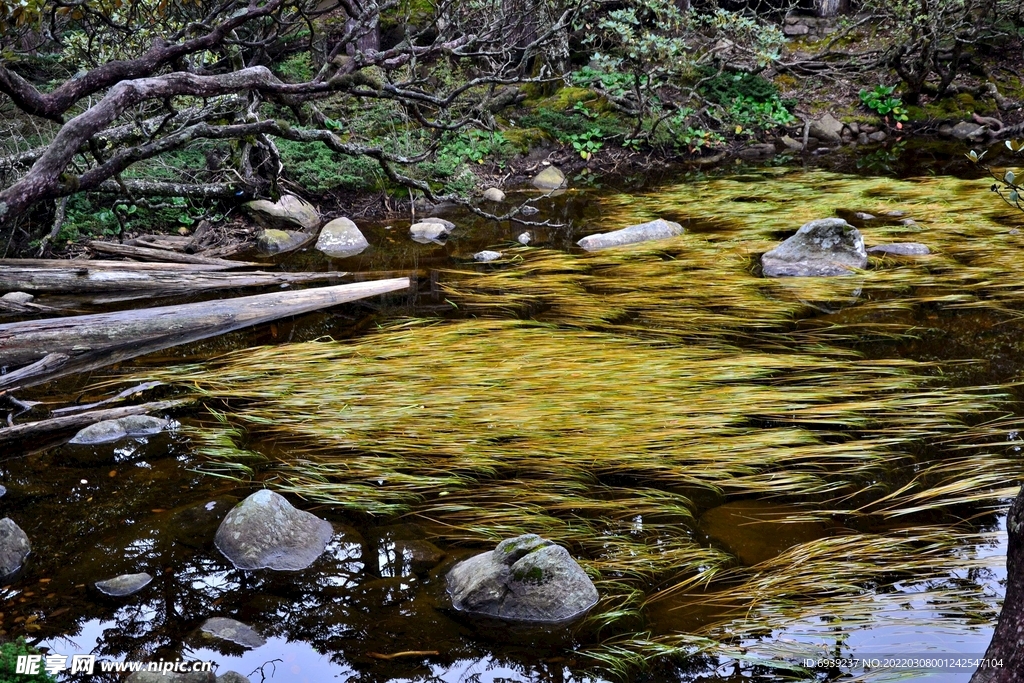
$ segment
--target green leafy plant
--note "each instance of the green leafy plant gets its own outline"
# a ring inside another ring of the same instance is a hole
[[[724,143],[724,139],[722,135],[715,131],[704,129],[689,127],[677,138],[677,147],[682,147],[691,153],[697,153],[705,149],[709,149],[719,147]]]
[[[451,137],[441,148],[439,153],[443,155],[450,155],[462,161],[471,161],[475,163],[483,163],[486,158],[494,156],[499,158],[506,158],[512,154],[512,145],[501,132],[494,132],[479,130],[470,130]]]
[[[1017,176],[1013,170],[1007,169],[1001,174],[996,172],[991,168],[980,163],[987,151],[979,152],[972,150],[966,155],[972,163],[980,165],[987,170],[996,182],[990,187],[991,191],[995,192],[1008,204],[1024,212],[1024,205],[1021,201],[1024,186],[1017,181],[1024,179]],[[1024,154],[1024,141],[1016,140],[1006,140],[1005,145],[1010,152],[1017,156]]]
[[[746,97],[741,96],[733,100],[727,108],[727,113],[731,121],[743,128],[768,129],[788,125],[797,119],[790,113],[790,108],[796,102],[779,99],[777,95],[764,101],[759,101]]]
[[[899,123],[908,120],[908,115],[900,98],[892,96],[895,90],[894,86],[877,85],[873,90],[861,90],[859,94],[862,104],[868,109],[884,117],[890,116]]]
[[[28,681],[37,681],[41,683],[51,682],[56,683],[56,678],[49,674],[42,672],[35,674],[16,673],[16,668],[18,657],[28,655],[40,655],[39,651],[26,643],[22,636],[16,640],[7,642],[0,645],[0,683],[12,683]]]
[[[589,160],[593,154],[600,150],[604,145],[602,131],[598,128],[593,128],[583,133],[568,136],[567,140],[580,155],[585,160]]]

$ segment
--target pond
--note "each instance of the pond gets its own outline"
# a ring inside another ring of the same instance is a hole
[[[63,404],[102,397],[146,380],[166,382],[156,393],[191,398],[168,433],[101,446],[43,444],[3,459],[1,508],[31,537],[34,553],[1,595],[0,634],[25,635],[58,655],[94,654],[105,660],[210,660],[257,681],[560,681],[892,680],[896,677],[967,683],[973,670],[954,666],[816,666],[817,658],[943,658],[983,655],[995,623],[1005,577],[1004,513],[1021,474],[1022,421],[1018,404],[1024,334],[1023,215],[1005,206],[953,151],[916,151],[815,167],[784,166],[614,181],[579,176],[565,195],[535,200],[543,226],[498,224],[449,211],[459,228],[444,246],[410,242],[407,221],[366,225],[369,252],[333,262],[312,251],[281,259],[285,270],[418,271],[417,290],[226,335],[18,397]],[[444,576],[453,563],[526,531],[538,533],[568,548],[594,580],[602,599],[586,618],[566,628],[525,629],[468,620],[447,603]],[[231,505],[264,486],[331,522],[336,532],[327,552],[305,571],[237,571],[213,546],[214,531]],[[913,241],[929,245],[929,256],[872,258],[867,271],[843,278],[771,280],[759,276],[758,257],[809,220],[836,214],[856,224],[869,245]],[[679,221],[688,232],[670,240],[587,254],[573,245],[582,236],[657,218]],[[253,649],[202,637],[198,627],[213,615],[239,619],[268,640]],[[156,578],[127,599],[96,592],[95,581],[144,570]],[[474,264],[471,254],[489,246],[505,254],[494,264]],[[118,673],[98,673],[80,680],[121,680]],[[529,247],[514,241],[526,229],[533,234]],[[525,189],[508,200],[536,198]]]

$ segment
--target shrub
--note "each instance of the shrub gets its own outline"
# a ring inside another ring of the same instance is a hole
[[[18,656],[25,655],[39,655],[39,651],[26,643],[23,637],[19,637],[17,640],[4,643],[0,646],[0,683],[21,683],[27,681],[33,681],[41,683],[56,683],[56,678],[49,674],[43,673],[29,675],[16,673],[16,667]]]

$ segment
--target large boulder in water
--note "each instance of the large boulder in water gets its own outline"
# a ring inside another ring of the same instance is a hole
[[[261,490],[249,496],[227,514],[216,533],[214,541],[217,548],[239,569],[253,569],[298,570],[306,568],[323,552],[333,535],[333,529],[330,523],[310,513],[296,509],[283,496],[268,490]]]
[[[864,269],[868,261],[863,239],[859,231],[844,220],[837,218],[828,218],[811,221],[802,226],[797,233],[772,250],[764,254],[761,260],[764,275],[770,277],[794,276],[801,277],[850,275],[853,269]]]
[[[457,610],[512,621],[554,623],[566,621],[581,615],[593,607],[598,599],[598,593],[591,580],[565,549],[532,533],[500,542],[495,550],[480,554],[456,565],[447,575],[448,591]]]
[[[577,244],[587,251],[593,251],[618,246],[654,240],[665,239],[683,234],[686,230],[678,223],[660,219],[656,220],[610,232],[590,235],[579,240]]]
[[[106,420],[95,423],[79,431],[69,442],[70,444],[83,445],[92,445],[106,443],[119,440],[123,438],[155,435],[164,430],[168,425],[168,420],[145,415],[135,415],[111,420]]]
[[[261,226],[269,230],[297,230],[309,233],[316,230],[320,225],[320,216],[315,207],[294,195],[282,195],[278,202],[271,202],[267,200],[256,200],[247,202],[243,206]]]
[[[28,537],[22,529],[10,518],[2,518],[0,522],[0,578],[4,578],[20,569],[31,549]]]
[[[357,255],[369,247],[369,243],[354,222],[347,218],[341,217],[328,222],[321,230],[316,246],[317,250],[332,258],[344,258]]]

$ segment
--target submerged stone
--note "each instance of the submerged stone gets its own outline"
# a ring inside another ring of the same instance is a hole
[[[505,200],[505,195],[500,189],[492,187],[486,190],[483,194],[483,199],[494,202],[501,202]]]
[[[70,444],[83,445],[92,445],[116,441],[123,438],[155,435],[161,432],[167,426],[168,420],[144,415],[136,415],[117,419],[98,422],[79,431],[69,442]]]
[[[524,246],[528,246],[532,240],[532,234],[529,232],[523,232],[517,237],[517,241]]]
[[[267,229],[258,234],[257,245],[260,251],[270,255],[290,252],[300,248],[311,241],[313,236],[308,233],[290,230]]]
[[[448,236],[454,227],[452,223],[438,219],[434,220],[428,219],[413,224],[410,228],[410,234],[414,240],[437,241],[442,240]]]
[[[122,597],[130,595],[142,589],[154,579],[150,574],[143,572],[144,573],[126,574],[110,579],[96,582],[95,587],[101,592],[107,595],[115,597]]]
[[[502,257],[502,253],[497,251],[486,250],[475,253],[473,257],[476,262],[488,262],[497,260]]]
[[[837,218],[828,218],[811,221],[802,226],[797,233],[772,250],[762,256],[761,261],[764,275],[768,277],[783,277],[792,276],[801,277],[850,275],[853,269],[864,269],[867,264],[867,255],[860,232],[844,220]]]
[[[399,540],[394,542],[394,547],[397,558],[414,573],[424,573],[438,565],[447,554],[429,541],[419,540]]]
[[[329,222],[322,228],[315,247],[319,251],[332,258],[344,258],[357,255],[369,247],[369,243],[354,222],[347,218],[341,217]]]
[[[31,550],[29,539],[23,530],[10,518],[0,519],[0,578],[7,577],[20,569]]]
[[[549,166],[532,179],[532,184],[539,189],[546,190],[554,190],[559,189],[567,185],[567,181],[563,172],[555,166]]]
[[[867,254],[881,254],[905,256],[914,256],[927,255],[931,253],[930,249],[925,244],[909,242],[907,243],[896,243],[873,246],[867,249]]]
[[[249,496],[227,514],[217,531],[214,541],[217,548],[239,569],[252,569],[297,570],[306,568],[323,552],[333,535],[333,529],[330,523],[312,514],[295,508],[283,496],[268,490],[261,490]]]
[[[201,627],[201,630],[216,638],[229,641],[245,647],[254,649],[265,645],[267,641],[248,625],[233,619],[220,617],[208,618]]]
[[[618,246],[668,238],[683,234],[685,230],[680,224],[662,219],[656,220],[605,233],[599,233],[582,238],[576,243],[588,252]]]
[[[534,534],[528,534],[500,542],[495,550],[480,554],[456,565],[447,575],[448,591],[457,610],[512,621],[550,623],[564,622],[582,615],[595,605],[599,596],[592,581],[564,548]]]

